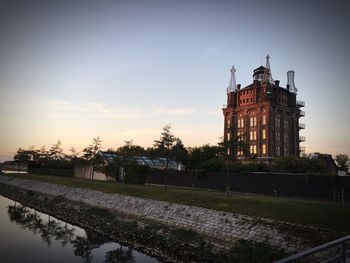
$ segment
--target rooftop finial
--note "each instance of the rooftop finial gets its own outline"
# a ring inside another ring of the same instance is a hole
[[[236,82],[235,75],[236,69],[234,67],[233,65],[230,71],[231,73],[231,75],[229,83],[227,90],[227,93],[232,92],[236,90]]]
[[[267,78],[268,77],[270,83],[274,83],[274,81],[272,77],[271,69],[269,60],[270,58],[270,57],[267,53],[266,59],[266,63],[265,68],[268,70],[266,70],[267,72],[263,75],[265,75],[264,78]]]

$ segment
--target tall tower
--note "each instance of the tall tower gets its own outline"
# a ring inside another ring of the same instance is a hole
[[[228,153],[235,153],[240,159],[256,159],[267,160],[275,157],[286,156],[299,155],[303,148],[300,148],[299,143],[306,139],[299,136],[299,130],[305,128],[304,124],[299,123],[299,118],[306,114],[300,109],[305,106],[304,102],[296,100],[297,92],[294,82],[294,71],[288,71],[287,75],[288,83],[286,88],[281,87],[279,80],[273,80],[270,65],[270,58],[267,54],[265,67],[261,66],[257,68],[253,71],[253,83],[241,89],[241,84],[236,85],[235,74],[236,70],[232,66],[230,81],[227,90],[227,104],[223,106],[224,122],[224,141],[229,142],[234,139],[238,140],[239,144],[232,144],[237,149],[228,149]]]

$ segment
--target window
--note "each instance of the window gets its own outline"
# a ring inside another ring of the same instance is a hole
[[[276,146],[276,156],[280,156],[280,146]]]
[[[252,127],[256,126],[257,120],[255,116],[254,117],[250,117],[250,126]]]
[[[242,141],[243,139],[243,132],[237,132],[237,135],[238,141]]]
[[[227,128],[230,128],[231,124],[231,121],[228,117],[227,122]]]
[[[277,131],[276,134],[276,141],[280,141],[280,132]]]
[[[256,131],[250,131],[250,140],[256,140]]]
[[[240,119],[238,119],[238,128],[243,128],[244,126],[244,119],[242,118]]]
[[[231,137],[231,133],[229,131],[227,134],[227,141],[230,141]]]
[[[265,155],[266,153],[266,144],[262,144],[262,154]]]
[[[237,127],[240,128],[241,127],[241,123],[239,118],[237,121]]]
[[[230,153],[230,148],[227,148],[227,155],[230,155],[231,151]]]
[[[266,115],[263,115],[262,122],[263,125],[266,125]]]
[[[266,139],[266,129],[263,129],[262,132],[262,139]]]
[[[284,156],[287,156],[288,154],[288,150],[286,146],[284,148]]]
[[[288,123],[289,124],[288,121],[289,120],[284,120],[284,129],[288,129],[288,125],[289,127]]]
[[[237,152],[238,157],[239,156],[242,156],[243,155],[243,151],[240,147]]]
[[[280,126],[281,122],[280,123],[281,120],[279,116],[276,116],[275,120],[276,124],[276,127],[280,127],[281,125]]]
[[[250,154],[256,154],[257,152],[257,150],[256,145],[250,145]]]

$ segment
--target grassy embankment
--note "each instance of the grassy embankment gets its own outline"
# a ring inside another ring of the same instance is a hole
[[[326,228],[338,231],[350,232],[350,206],[343,207],[339,204],[328,202],[314,201],[286,198],[279,198],[257,195],[250,195],[233,193],[226,197],[223,193],[181,189],[168,187],[166,193],[162,187],[125,184],[118,184],[110,182],[104,182],[53,176],[18,174],[7,174],[9,176],[40,181],[74,187],[78,187],[83,188],[146,198],[208,208],[228,212],[243,214],[258,217],[262,217],[294,223]]]

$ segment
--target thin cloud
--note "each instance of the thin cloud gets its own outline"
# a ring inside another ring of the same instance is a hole
[[[63,101],[49,101],[47,110],[42,115],[53,117],[61,117],[74,116],[87,115],[92,118],[120,119],[133,119],[139,116],[144,114],[144,112],[138,109],[130,108],[111,107],[99,102],[91,102],[76,104],[72,104],[71,102]]]
[[[192,115],[196,112],[193,109],[189,108],[154,108],[153,113],[157,115]]]
[[[98,102],[73,103],[68,101],[52,100],[45,100],[48,102],[42,104],[42,108],[39,109],[38,114],[46,117],[55,118],[63,118],[80,117],[82,116],[97,119],[105,119],[126,120],[144,118],[153,118],[165,116],[193,116],[197,115],[204,116],[218,116],[222,114],[220,110],[207,111],[201,110],[196,110],[192,108],[180,107],[176,108],[158,107],[151,108],[151,110],[143,109],[132,107],[112,107],[103,103]]]
[[[206,116],[221,116],[222,114],[222,110],[218,109],[220,110],[217,110],[202,112],[201,115]]]

